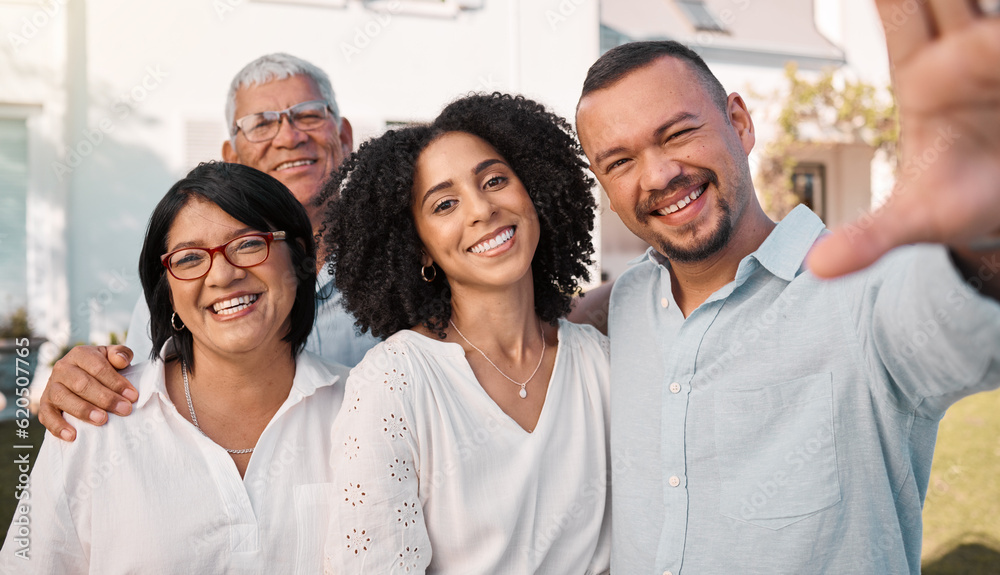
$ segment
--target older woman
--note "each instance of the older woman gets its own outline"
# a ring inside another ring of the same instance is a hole
[[[594,329],[561,320],[590,262],[594,202],[581,153],[566,122],[530,100],[497,94],[469,97],[451,104],[431,126],[401,129],[364,144],[328,185],[326,194],[341,194],[326,220],[337,284],[359,325],[388,340],[374,348],[350,374],[343,408],[333,428],[332,472],[336,501],[325,551],[334,573],[411,573],[474,574],[497,573],[597,573],[608,569],[607,472],[608,361],[606,339]]]
[[[302,350],[313,323],[315,274],[312,230],[304,209],[280,182],[256,170],[236,164],[202,164],[169,190],[152,214],[138,266],[159,357],[123,372],[141,393],[133,416],[111,419],[105,429],[80,425],[78,441],[69,444],[47,436],[32,474],[30,561],[16,556],[22,546],[11,529],[0,559],[0,571],[23,573],[200,573],[253,572],[316,573],[320,568],[328,477],[329,429],[344,392],[337,383],[339,369]]]

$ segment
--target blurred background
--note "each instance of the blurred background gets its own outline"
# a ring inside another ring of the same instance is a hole
[[[759,137],[751,162],[759,195],[771,217],[780,218],[798,203],[808,204],[830,227],[849,222],[883,200],[892,188],[897,128],[882,30],[872,0],[183,0],[132,2],[121,0],[0,0],[0,347],[2,420],[15,416],[13,337],[30,337],[36,396],[52,365],[72,344],[120,342],[140,290],[136,266],[149,212],[171,184],[200,162],[219,158],[227,132],[223,113],[229,81],[246,63],[268,52],[287,52],[313,62],[330,75],[342,114],[354,124],[355,145],[395,125],[431,120],[446,103],[467,93],[500,91],[526,94],[571,119],[588,66],[607,49],[634,40],[675,39],[698,50],[729,91],[739,91],[750,106]],[[975,468],[995,478],[1000,468],[1000,427],[995,417],[958,415],[956,419],[977,421],[983,448],[968,446],[939,472],[936,460],[928,509],[939,495],[944,509],[953,509],[956,490],[966,493],[980,515],[928,520],[925,555],[937,561],[929,572],[942,568],[940,559],[958,548],[996,562],[1000,511],[999,487],[958,487]],[[595,281],[614,279],[645,246],[622,226],[598,188],[602,208],[594,241],[599,250]],[[0,474],[0,504],[13,503],[14,483]],[[0,427],[0,449],[14,443],[14,426]],[[987,400],[986,413],[1000,413],[1000,403],[992,393]],[[940,521],[968,526],[936,533]],[[944,426],[938,459],[948,452]],[[33,426],[32,442],[42,433]]]

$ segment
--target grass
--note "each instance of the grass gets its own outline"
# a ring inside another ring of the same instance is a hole
[[[19,429],[15,420],[8,420],[0,421],[0,533],[1,541],[5,540],[10,523],[19,502],[15,495],[22,490],[18,490],[20,472],[17,465],[18,458],[27,454],[27,458],[32,465],[35,461],[44,436],[45,430],[38,422],[36,417],[32,417],[26,429],[28,436],[27,440],[19,438],[16,434]],[[19,449],[14,446],[30,445],[32,449]],[[30,499],[23,501],[30,505]]]
[[[1000,572],[1000,390],[968,397],[954,405],[941,422],[924,511],[923,574],[928,575],[964,575],[995,574]]]
[[[951,408],[941,423],[924,512],[923,575],[979,575],[994,574],[1000,571],[1000,390],[965,398]],[[29,459],[34,462],[45,431],[33,417],[28,428],[29,441],[19,440],[16,435],[18,428],[13,420],[0,421],[0,532],[5,536],[17,503],[15,497],[19,473],[14,460],[29,450],[14,449],[15,445],[34,445]]]

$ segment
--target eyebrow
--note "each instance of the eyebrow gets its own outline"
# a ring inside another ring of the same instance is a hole
[[[425,204],[430,196],[439,191],[453,187],[453,181],[448,179],[432,187],[424,193],[421,203],[421,207]],[[490,167],[496,164],[500,164],[509,167],[505,162],[499,159],[493,158],[482,161],[473,168],[472,173],[477,176]]]
[[[676,124],[688,120],[696,119],[696,115],[689,112],[681,112],[667,120],[652,132],[657,139]],[[594,164],[600,166],[605,160],[614,155],[627,150],[624,146],[619,146],[603,151],[595,156]]]
[[[171,249],[167,248],[167,253],[190,247],[198,247],[203,248],[205,247],[201,241],[189,241],[178,244]],[[255,228],[245,227],[234,232],[229,241],[246,234],[258,232]]]

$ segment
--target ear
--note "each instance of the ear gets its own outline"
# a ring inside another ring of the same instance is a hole
[[[231,140],[225,140],[222,145],[222,157],[225,162],[230,163],[238,163],[238,157],[236,153]]]
[[[421,255],[421,267],[427,267],[433,264],[433,260],[426,252],[422,250]]]
[[[752,119],[745,103],[742,98],[737,92],[730,94],[727,100],[727,112],[729,122],[735,131],[740,140],[745,153],[749,155],[755,144],[755,132]]]
[[[342,117],[340,122],[339,137],[344,158],[347,158],[353,150],[353,129],[351,124],[347,118]]]

